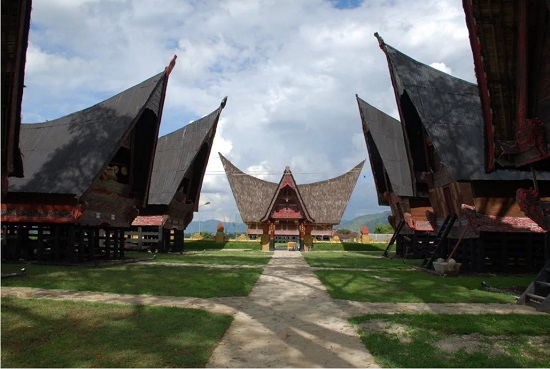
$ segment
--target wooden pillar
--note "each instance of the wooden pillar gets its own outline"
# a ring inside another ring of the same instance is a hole
[[[114,259],[118,259],[120,256],[120,244],[119,229],[117,228],[115,228],[113,232],[113,257]]]
[[[67,239],[66,243],[67,247],[67,254],[70,261],[71,262],[76,262],[77,258],[76,254],[75,253],[75,226],[71,224],[66,227],[67,235]]]
[[[304,251],[304,245],[305,229],[305,225],[302,223],[300,223],[299,228],[299,251]]]
[[[52,226],[53,234],[54,261],[59,261],[60,259],[60,243],[61,233],[60,226],[56,224],[56,225]]]
[[[122,259],[125,257],[125,230],[123,229],[119,229],[119,239],[120,245],[119,252],[119,258]]]
[[[270,241],[269,246],[269,251],[275,251],[275,223],[271,222],[270,221],[269,228]]]
[[[107,259],[111,258],[110,248],[111,244],[111,234],[110,229],[106,228],[105,227],[104,232],[105,232],[104,245],[105,258]]]
[[[37,254],[36,258],[40,261],[43,260],[44,248],[44,226],[41,224],[38,225],[37,234]]]

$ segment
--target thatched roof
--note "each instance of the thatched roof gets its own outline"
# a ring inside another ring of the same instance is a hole
[[[348,172],[340,176],[327,180],[307,184],[297,185],[297,191],[309,216],[318,224],[339,224],[363,166],[364,160]],[[243,221],[247,223],[260,222],[265,216],[276,194],[279,184],[262,180],[242,172],[224,157],[219,154],[227,176]]]
[[[1,144],[2,176],[13,176],[22,177],[24,173],[19,145],[19,140],[21,121],[21,106],[23,94],[25,65],[32,6],[32,0],[7,1],[3,0],[1,8],[2,18],[1,28],[2,38],[1,46],[2,68],[2,85],[1,98],[2,102],[1,109],[2,113],[1,124]]]
[[[484,165],[484,144],[483,135],[484,125],[479,93],[477,85],[457,78],[417,61],[395,49],[379,38],[380,46],[386,54],[397,103],[400,107],[401,121],[405,126],[418,118],[428,134],[439,157],[454,181],[495,180],[531,180],[531,172],[514,170],[498,170],[487,175]],[[550,173],[537,172],[537,179],[550,179]]]
[[[414,196],[414,192],[412,178],[412,170],[410,165],[401,123],[397,120],[375,108],[357,96],[356,96],[361,116],[364,134],[368,150],[375,182],[379,195],[390,190],[399,196]],[[379,205],[387,205],[384,196],[379,196]],[[391,185],[391,189],[386,188],[385,177],[386,172]]]
[[[25,178],[13,178],[9,184],[9,192],[41,193],[48,194],[71,194],[78,198],[85,192],[115,154],[123,141],[135,125],[139,116],[145,109],[149,109],[160,119],[162,111],[169,70],[156,75],[139,84],[87,109],[45,123],[25,124],[21,126],[20,144],[24,159]]]
[[[206,116],[195,121],[182,128],[177,130],[158,139],[154,162],[148,201],[148,205],[168,205],[174,196],[185,175],[193,164],[197,164],[193,170],[204,173],[207,164],[210,151],[214,139],[217,126],[221,112],[225,105],[227,97],[222,102],[219,108]],[[208,148],[208,152],[205,159],[200,163],[195,163],[199,150],[206,144]],[[198,191],[200,194],[200,187]]]

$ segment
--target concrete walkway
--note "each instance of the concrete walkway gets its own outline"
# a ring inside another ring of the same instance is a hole
[[[346,320],[350,317],[378,313],[411,313],[430,312],[442,314],[510,313],[527,314],[543,314],[530,307],[511,304],[455,304],[367,303],[331,299],[325,288],[305,261],[300,252],[276,251],[248,297],[213,298],[207,299],[167,296],[132,295],[96,292],[58,290],[18,287],[2,287],[1,297],[38,298],[99,302],[119,304],[136,304],[200,309],[234,316],[234,321],[209,360],[208,367],[370,367],[377,366],[373,358],[365,348],[355,330]]]
[[[299,252],[276,251],[249,296],[236,315],[234,321],[211,357],[207,367],[371,367],[376,366],[373,358],[365,348],[355,330],[347,321],[344,313],[332,300],[324,287]]]

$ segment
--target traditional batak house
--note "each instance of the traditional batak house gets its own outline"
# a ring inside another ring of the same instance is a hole
[[[388,246],[387,255],[393,243],[396,242],[396,255],[401,257],[424,258],[434,240],[433,228],[427,218],[426,211],[433,211],[426,188],[414,181],[415,177],[408,157],[401,123],[395,119],[372,106],[360,98],[356,96],[361,117],[364,135],[369,154],[371,166],[377,192],[378,204],[390,206],[392,213],[388,220],[396,232]]]
[[[242,172],[224,157],[219,154],[242,219],[248,228],[247,232],[249,236],[261,236],[262,250],[275,250],[275,240],[281,237],[293,237],[299,240],[299,250],[303,251],[305,247],[312,247],[313,237],[331,237],[333,233],[333,226],[338,225],[349,200],[363,166],[364,161],[345,174],[328,180],[307,184],[297,185],[288,166],[286,168],[279,183],[265,181]]]
[[[140,242],[144,236],[149,236],[157,244],[153,246],[163,252],[169,251],[172,242],[172,251],[183,251],[184,231],[193,218],[193,212],[198,211],[199,201],[202,184],[221,112],[225,106],[227,98],[224,98],[218,109],[206,116],[189,124],[182,128],[158,139],[147,206],[139,209],[139,214],[132,224],[132,232],[126,233],[134,236],[133,241],[141,246]]]
[[[8,176],[23,177],[23,166],[19,144],[19,135],[21,123],[21,106],[23,95],[25,65],[31,14],[32,0],[8,1],[2,0],[1,12],[2,18],[1,30],[2,36],[1,49],[2,67],[1,116],[1,151],[2,201],[7,191],[8,185]]]
[[[1,208],[3,243],[2,256],[14,259],[67,260],[89,260],[100,256],[107,258],[123,256],[123,230],[130,225],[138,213],[138,208],[146,205],[154,156],[169,75],[175,63],[175,57],[164,71],[125,91],[91,107],[55,120],[37,124],[22,124],[20,142],[25,170],[25,178],[11,178],[7,194]],[[29,239],[29,233],[34,233],[36,240]]]
[[[534,301],[540,304],[539,308],[550,310],[550,240],[548,234],[550,223],[550,207],[549,196],[535,170],[550,171],[550,162],[548,144],[550,140],[550,3],[544,0],[512,1],[464,0],[463,4],[469,33],[484,119],[485,167],[488,173],[505,167],[533,171],[532,183],[517,189],[517,200],[521,209],[545,231],[546,242],[545,249],[546,266],[520,299],[522,303]]]
[[[544,242],[543,229],[524,215],[515,199],[515,189],[531,184],[531,173],[517,170],[499,169],[487,174],[484,167],[483,116],[478,87],[474,84],[456,78],[416,61],[388,45],[377,35],[381,48],[386,54],[407,147],[417,185],[422,185],[429,194],[431,204],[434,210],[431,221],[438,233],[435,252],[423,265],[429,266],[435,257],[452,255],[466,268],[477,271],[530,271],[539,270],[544,259]],[[545,194],[549,192],[549,173],[537,171],[536,176],[540,179],[539,188]]]

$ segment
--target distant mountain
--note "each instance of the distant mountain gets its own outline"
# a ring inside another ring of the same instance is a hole
[[[385,212],[373,214],[363,215],[350,220],[342,220],[341,224],[336,229],[348,229],[359,233],[364,224],[368,226],[370,233],[379,225],[388,224],[387,217],[391,215],[391,211],[385,211]],[[228,222],[222,222],[225,229],[225,233],[232,236],[236,233],[237,236],[246,232],[246,225],[241,222],[234,222],[230,221]],[[220,221],[218,220],[209,219],[200,221],[200,230],[215,233],[218,225]],[[199,232],[199,221],[195,220],[190,223],[185,231],[185,235],[191,235]]]
[[[348,229],[352,231],[359,232],[363,226],[366,225],[371,233],[377,226],[382,225],[388,224],[387,216],[391,215],[391,211],[385,211],[380,213],[363,215],[355,218],[351,220],[342,220],[340,224],[336,229]]]

